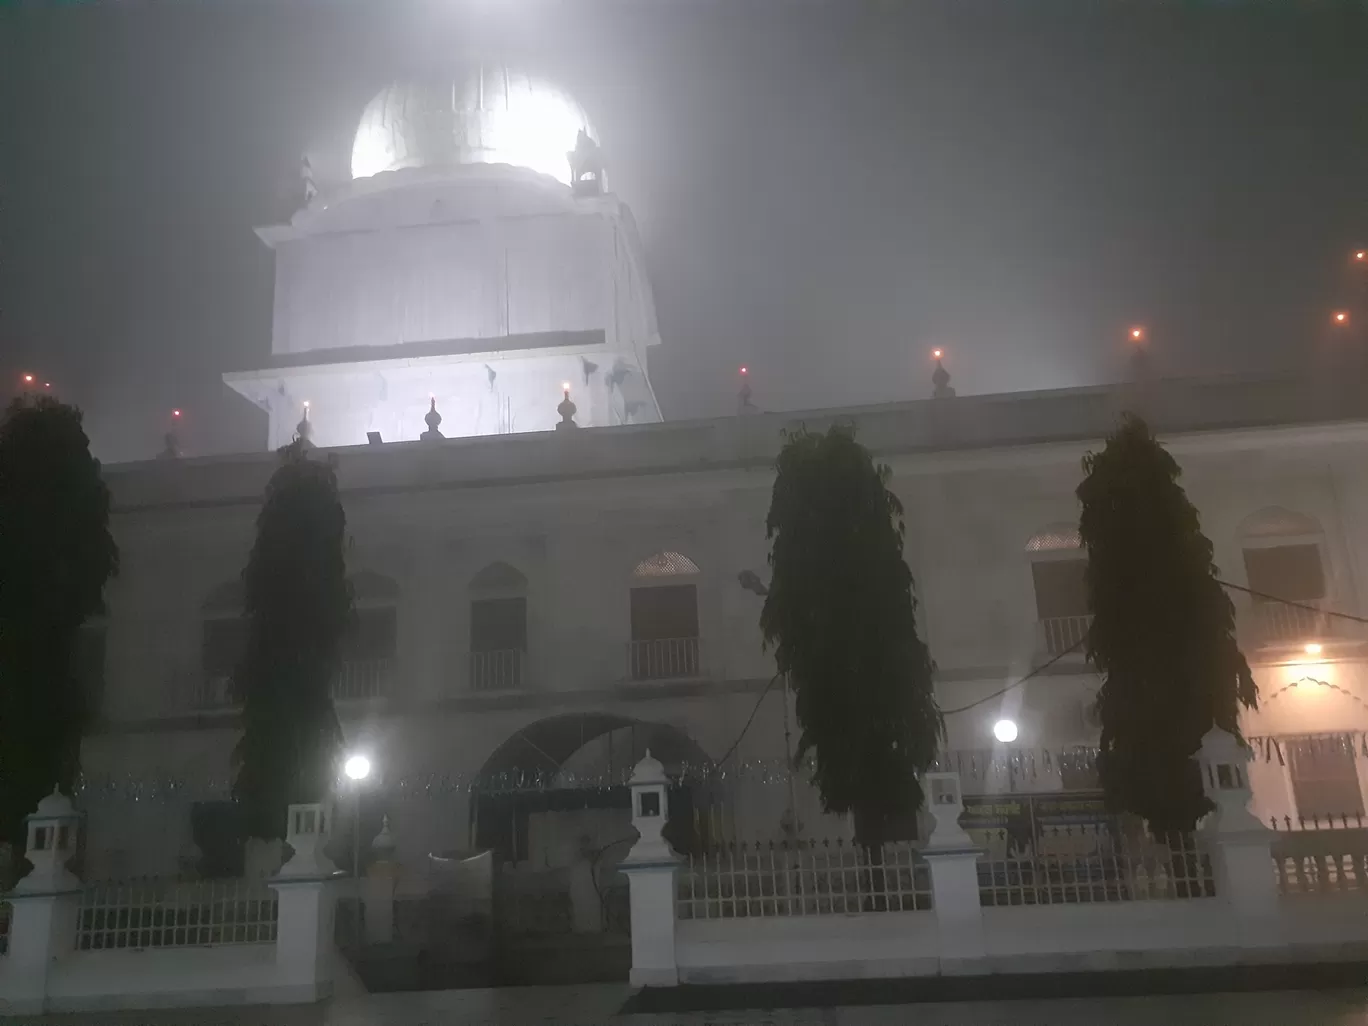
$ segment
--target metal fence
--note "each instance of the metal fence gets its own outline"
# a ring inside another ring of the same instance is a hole
[[[874,859],[865,847],[840,841],[734,844],[690,858],[678,881],[677,912],[680,919],[743,918],[925,910],[931,908],[931,885],[929,869],[909,842],[887,844]]]
[[[1358,830],[1368,827],[1363,811],[1359,810],[1351,814],[1319,815],[1293,817],[1287,814],[1282,817],[1270,816],[1269,825],[1274,832],[1287,833],[1318,831]]]
[[[277,927],[277,901],[275,893],[259,880],[178,881],[154,878],[94,883],[84,888],[78,917],[75,947],[79,951],[131,948],[184,947],[275,942]]]
[[[633,680],[660,680],[697,677],[701,673],[700,654],[700,641],[697,637],[687,638],[642,640],[629,642],[627,648],[628,676]]]
[[[1287,895],[1326,894],[1351,892],[1368,893],[1368,854],[1361,851],[1350,853],[1273,856],[1273,866],[1280,893]]]
[[[1066,828],[1043,832],[1037,851],[1005,856],[991,856],[978,863],[980,902],[986,907],[1057,904],[1104,903],[1209,897],[1216,893],[1209,858],[1198,850],[1191,835],[1173,835],[1167,838],[1113,839],[1094,835],[1095,850],[1049,852],[1048,846],[1067,848],[1075,833]]]

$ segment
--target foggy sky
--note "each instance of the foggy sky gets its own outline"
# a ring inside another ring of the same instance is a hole
[[[251,231],[294,212],[299,155],[309,152],[323,185],[343,176],[361,107],[389,80],[475,52],[491,53],[559,82],[585,106],[600,132],[612,186],[634,209],[644,237],[665,345],[653,353],[652,380],[669,419],[732,411],[738,363],[750,364],[758,406],[788,409],[921,397],[930,392],[928,349],[940,345],[961,394],[1084,384],[1119,377],[1124,329],[1145,323],[1158,365],[1175,374],[1294,366],[1329,342],[1328,310],[1358,306],[1357,343],[1368,346],[1368,281],[1353,282],[1348,250],[1368,244],[1368,7],[1350,2],[863,2],[852,0],[125,0],[95,4],[26,3],[0,14],[0,394],[30,368],[85,408],[98,455],[109,461],[153,456],[173,405],[186,409],[183,442],[191,453],[261,449],[266,418],[220,383],[221,371],[265,366],[270,347],[272,254]]]

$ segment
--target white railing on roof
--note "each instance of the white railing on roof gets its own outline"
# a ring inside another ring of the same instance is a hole
[[[1089,615],[1041,618],[1038,622],[1041,649],[1048,656],[1058,656],[1068,653],[1075,654],[1081,657],[1085,654],[1085,640],[1093,618]]]
[[[1215,894],[1212,869],[1208,857],[1198,850],[1191,835],[1174,835],[1168,838],[1114,839],[1102,831],[1081,833],[1074,827],[1044,830],[1038,846],[1067,848],[1075,837],[1087,839],[1092,851],[1009,855],[991,854],[978,863],[980,901],[983,906],[1101,903],[1210,897]]]
[[[696,637],[687,638],[643,640],[629,642],[627,646],[627,669],[629,680],[661,680],[696,677],[700,674],[700,640]]]
[[[918,911],[932,908],[929,869],[909,842],[889,843],[882,848],[882,863],[872,859],[864,847],[839,840],[735,844],[689,857],[679,876],[677,912],[680,919],[713,919],[842,914],[872,911]]]
[[[520,650],[487,650],[469,652],[469,689],[476,692],[515,690],[522,687],[526,654]]]
[[[277,896],[263,881],[239,879],[200,881],[176,881],[152,877],[90,884],[83,889],[75,939],[75,950],[136,949],[162,947],[191,947],[275,942],[277,926]]]

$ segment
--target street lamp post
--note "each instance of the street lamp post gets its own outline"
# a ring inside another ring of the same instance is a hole
[[[794,769],[790,725],[789,703],[790,699],[788,673],[783,673],[783,721],[786,755],[786,775],[788,804],[786,829],[792,832],[795,836],[800,828],[796,810],[796,796],[793,773]],[[738,581],[743,589],[761,597],[769,595],[769,589],[754,571],[746,570],[738,573]]]
[[[360,889],[360,796],[363,783],[370,776],[372,769],[371,761],[365,754],[355,753],[346,759],[343,769],[346,776],[351,782],[354,801],[353,808],[353,860],[352,864],[353,880],[354,914],[353,924],[359,943],[360,931],[361,900]]]

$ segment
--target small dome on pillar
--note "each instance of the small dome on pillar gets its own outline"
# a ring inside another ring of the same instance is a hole
[[[444,437],[438,428],[443,420],[436,408],[434,395],[430,400],[430,409],[423,419],[429,428],[420,435],[420,439],[426,441],[433,441],[440,440]]]
[[[570,397],[568,385],[563,391],[563,400],[556,408],[562,419],[556,426],[556,430],[569,430],[579,428],[578,424],[573,420],[578,408]]]
[[[312,427],[309,417],[309,406],[306,402],[304,406],[302,418],[296,427],[296,437],[303,447],[307,448],[313,446],[311,439]]]
[[[947,398],[956,396],[955,388],[949,387],[950,375],[943,365],[943,360],[938,349],[935,359],[935,368],[932,375],[933,387],[933,398]]]
[[[668,783],[663,764],[652,756],[648,748],[642,759],[635,767],[629,785],[643,785]]]
[[[55,818],[76,816],[75,810],[71,800],[61,793],[59,787],[55,783],[53,792],[39,801],[34,816],[40,818]]]

